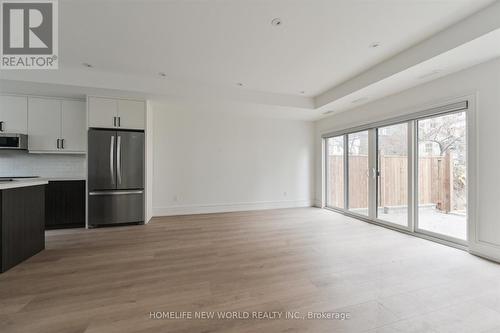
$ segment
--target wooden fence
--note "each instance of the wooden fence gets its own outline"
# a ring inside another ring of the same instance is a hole
[[[419,157],[419,171],[418,184],[419,204],[434,204],[442,211],[449,212],[452,206],[453,192],[453,175],[450,154],[443,156]],[[379,207],[402,206],[407,205],[408,181],[407,156],[380,156],[380,174],[378,190]],[[349,156],[349,198],[350,208],[368,208],[368,182],[369,176],[368,159],[367,155]],[[329,179],[331,183],[329,187],[329,205],[337,207],[344,207],[344,172],[342,156],[329,156]]]

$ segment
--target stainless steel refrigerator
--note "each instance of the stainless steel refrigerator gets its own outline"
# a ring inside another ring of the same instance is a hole
[[[88,226],[108,225],[130,223],[140,223],[144,221],[144,131],[123,131],[90,129],[88,139]]]

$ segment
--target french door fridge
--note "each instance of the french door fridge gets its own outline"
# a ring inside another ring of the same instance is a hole
[[[118,131],[112,130],[90,129],[88,139],[88,222],[89,226],[107,225],[129,223],[140,223],[144,221],[144,131]]]

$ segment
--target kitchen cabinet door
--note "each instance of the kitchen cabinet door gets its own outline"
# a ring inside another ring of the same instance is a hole
[[[63,100],[62,103],[61,137],[63,141],[61,147],[64,152],[86,152],[86,108],[85,102],[79,101]]]
[[[58,141],[61,137],[61,101],[52,99],[40,98],[30,98],[28,100],[28,147],[30,151],[40,152],[49,151],[58,151]]]
[[[73,228],[85,227],[85,180],[75,180],[73,181],[50,181],[46,188],[45,205],[45,228],[48,229]]]
[[[89,127],[96,128],[113,128],[117,127],[117,125],[114,118],[118,116],[118,104],[117,100],[108,98],[94,97],[89,97],[88,102],[89,103],[88,108],[89,116],[88,114]]]
[[[136,129],[143,130],[145,127],[145,101],[122,100],[118,100],[118,106],[119,128],[122,129]]]
[[[18,96],[0,95],[0,132],[6,133],[27,134],[27,117],[28,113],[27,108],[27,97],[23,96]]]

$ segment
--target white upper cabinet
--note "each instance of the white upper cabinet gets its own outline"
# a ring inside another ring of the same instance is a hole
[[[118,124],[120,128],[131,129],[145,129],[145,101],[122,100],[118,100]]]
[[[88,111],[89,109],[88,117],[89,127],[106,128],[112,128],[116,127],[117,123],[116,119],[118,115],[118,105],[117,100],[113,99],[106,98],[92,97],[88,97]]]
[[[30,152],[65,153],[85,153],[86,149],[86,117],[85,102],[81,101],[28,97],[28,148]]]
[[[28,113],[27,108],[27,96],[18,96],[0,95],[0,132],[6,133],[27,134],[27,117]]]
[[[143,101],[120,99],[116,99],[97,97],[88,97],[89,127],[98,128],[137,129],[143,130],[145,127],[145,102]]]
[[[63,100],[61,108],[61,140],[63,140],[60,144],[60,148],[67,152],[86,152],[86,106],[85,102],[81,101]]]
[[[60,139],[61,123],[61,101],[59,100],[42,98],[30,98],[28,100],[28,149],[31,151],[57,151]]]

